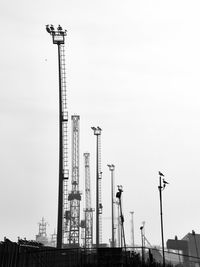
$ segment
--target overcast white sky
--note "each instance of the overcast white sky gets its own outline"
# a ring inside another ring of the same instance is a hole
[[[103,239],[106,243],[111,236],[110,205],[110,175],[107,164],[112,163],[116,165],[116,184],[122,184],[124,188],[123,198],[126,238],[130,245],[130,211],[134,210],[135,242],[140,245],[140,228],[142,221],[146,222],[146,236],[151,244],[161,244],[160,229],[158,182],[158,170],[162,171],[170,184],[163,193],[163,204],[165,240],[176,235],[180,238],[193,229],[200,234],[199,192],[200,180],[200,81],[199,77],[200,69],[200,2],[181,0],[155,1],[84,0],[32,1],[28,0],[8,1],[2,0],[0,4],[1,37],[0,50],[0,79],[1,83],[0,98],[0,120],[1,124],[0,145],[0,175],[1,179],[0,194],[0,240],[5,236],[15,241],[17,236],[34,239],[38,231],[38,223],[44,215],[49,224],[48,233],[52,234],[57,222],[58,160],[58,82],[57,49],[45,29],[45,24],[61,24],[68,32],[66,43],[67,81],[69,115],[77,114],[81,116],[81,142],[80,155],[87,151],[91,153],[91,175],[93,190],[95,192],[95,137],[90,127],[99,125],[102,129],[102,161],[103,179],[102,183],[103,213]],[[84,191],[83,161],[81,159],[81,190]],[[95,208],[95,196],[93,196],[93,205]]]

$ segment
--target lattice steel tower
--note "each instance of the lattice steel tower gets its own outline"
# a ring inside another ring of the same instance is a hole
[[[68,213],[69,215],[68,200],[68,180],[69,176],[68,163],[68,146],[67,142],[68,116],[67,106],[66,87],[65,61],[65,50],[64,46],[66,33],[66,30],[63,30],[60,24],[56,30],[53,25],[46,25],[46,29],[48,33],[52,35],[53,44],[57,44],[58,48],[58,54],[59,76],[59,181],[58,204],[58,211],[57,234],[57,248],[62,248],[65,243],[66,245],[68,241],[69,229],[69,218]]]
[[[72,190],[69,195],[68,199],[70,202],[70,222],[69,241],[69,246],[72,247],[79,247],[80,221],[80,205],[81,195],[79,189],[79,124],[80,116],[76,115],[71,116],[72,122],[72,178],[71,182],[72,186]]]
[[[94,209],[92,209],[91,202],[91,198],[90,179],[90,153],[84,153],[85,171],[85,212],[85,233],[84,244],[85,248],[92,248],[93,244],[93,213]]]

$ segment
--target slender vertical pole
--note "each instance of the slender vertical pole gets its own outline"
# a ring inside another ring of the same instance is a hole
[[[162,188],[163,188],[161,184],[161,174],[159,177],[159,185],[158,189],[159,187],[160,202],[160,209],[161,225],[161,232],[162,242],[162,246],[163,262],[163,267],[165,267],[165,257],[164,244],[164,240],[163,225],[163,218],[162,203]]]
[[[96,248],[99,248],[99,161],[98,163],[99,156],[98,151],[99,149],[98,144],[98,140],[99,136],[97,133],[96,137],[97,136],[96,153]]]
[[[111,204],[112,212],[112,247],[115,247],[114,232],[114,208],[113,204],[114,205],[113,195],[114,191],[113,193],[114,189],[113,188],[113,183],[114,169],[112,169],[111,172],[111,202],[112,206]]]
[[[132,211],[130,212],[131,216],[131,226],[132,240],[132,244],[133,250],[135,245],[134,242],[134,218],[133,220],[134,212]]]
[[[144,242],[143,231],[143,227],[144,226],[140,227],[141,233],[141,238],[142,252],[142,267],[144,264]]]
[[[101,208],[102,210],[102,206],[100,207],[101,203],[98,202],[101,200],[99,193],[101,193],[99,186],[100,186],[100,182],[99,181],[101,177],[99,171],[101,170],[100,165],[100,161],[101,163],[99,156],[100,156],[99,151],[100,147],[99,146],[99,137],[101,134],[101,130],[103,130],[99,127],[92,127],[90,128],[94,131],[94,135],[98,136],[97,137],[96,142],[96,246],[97,250],[99,247],[99,220],[100,208]]]
[[[110,166],[108,163],[107,167],[108,166],[111,173],[111,217],[112,219],[111,224],[112,236],[111,243],[111,247],[115,247],[115,237],[114,228],[115,230],[114,223],[114,173],[115,165],[111,164]]]
[[[118,247],[122,246],[121,245],[121,230],[120,217],[119,202],[120,201],[115,202],[117,203],[118,218]]]
[[[62,127],[62,95],[61,91],[62,87],[61,82],[61,69],[60,50],[60,44],[58,44],[58,54],[59,74],[59,183],[58,202],[58,212],[57,231],[57,248],[62,248],[62,231],[63,225],[62,227],[63,215],[63,169],[62,152],[63,146]]]

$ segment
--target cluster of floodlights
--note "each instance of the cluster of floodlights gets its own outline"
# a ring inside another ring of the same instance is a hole
[[[97,127],[92,127],[90,128],[94,131],[94,135],[100,135],[102,130],[99,126]]]
[[[46,28],[47,32],[51,34],[52,35],[56,34],[59,35],[57,34],[62,35],[66,35],[67,30],[66,32],[66,30],[62,30],[64,29],[59,25],[58,24],[57,31],[51,23],[51,25],[47,24],[49,25],[46,25]]]

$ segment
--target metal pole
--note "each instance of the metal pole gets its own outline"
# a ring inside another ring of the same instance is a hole
[[[99,158],[98,151],[99,149],[98,144],[98,140],[99,136],[97,133],[96,137],[97,135],[96,153],[96,248],[99,248],[99,170],[98,166],[99,168],[99,164],[98,160]]]
[[[134,221],[133,217],[134,213],[133,211],[130,212],[131,216],[131,226],[132,240],[132,246],[134,250],[134,244],[135,246],[134,241]]]
[[[111,226],[112,237],[111,242],[111,247],[115,247],[115,237],[114,228],[115,230],[114,223],[114,195],[113,197],[114,193],[114,172],[115,166],[113,164],[109,165],[108,163],[107,167],[108,166],[111,173],[111,219],[112,217]]]
[[[58,54],[59,74],[59,183],[58,202],[58,212],[57,231],[57,248],[62,248],[62,229],[63,207],[63,171],[62,152],[63,147],[62,128],[62,96],[61,91],[62,87],[61,82],[61,69],[60,50],[60,44],[58,44]]]
[[[118,214],[118,247],[122,246],[121,245],[121,230],[120,217],[119,202],[120,201],[116,201]]]
[[[165,257],[164,244],[164,240],[163,225],[163,219],[162,204],[162,188],[163,188],[161,184],[161,174],[159,177],[159,185],[158,189],[159,187],[160,202],[160,210],[161,226],[161,231],[162,243],[162,247],[163,263],[163,267],[165,267]]]
[[[114,169],[114,167],[111,171],[111,200],[112,206],[111,204],[112,212],[112,247],[115,247],[114,232],[114,205],[113,207],[114,203],[113,196],[114,191],[113,186],[113,179],[114,173],[113,175]]]
[[[143,231],[143,226],[140,227],[141,233],[141,238],[142,252],[142,267],[144,264],[144,244]]]

